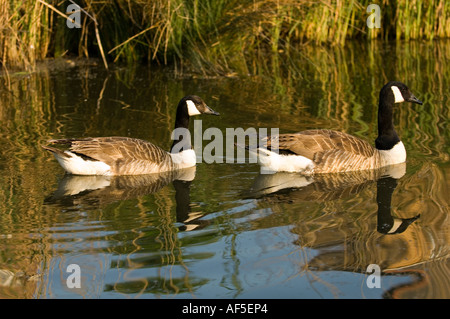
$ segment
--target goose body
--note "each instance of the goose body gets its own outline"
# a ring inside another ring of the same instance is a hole
[[[389,82],[381,89],[378,113],[378,136],[373,147],[369,142],[346,133],[325,129],[309,130],[291,134],[282,134],[265,138],[258,148],[251,150],[258,152],[258,160],[263,172],[271,173],[280,171],[291,172],[300,172],[306,175],[374,169],[390,165],[406,162],[406,151],[393,126],[392,119],[392,108],[395,103],[410,102],[422,104],[410,91],[406,85],[400,82]]]
[[[152,143],[140,139],[124,137],[103,137],[48,140],[49,144],[63,145],[67,146],[64,150],[51,146],[43,146],[43,148],[52,152],[59,163],[67,173],[78,175],[136,175],[158,173],[191,167],[196,165],[196,157],[190,143],[190,139],[185,135],[180,134],[175,137],[170,153]],[[183,97],[178,104],[174,131],[179,130],[188,130],[190,116],[205,114],[219,115],[205,104],[201,98],[194,95]]]

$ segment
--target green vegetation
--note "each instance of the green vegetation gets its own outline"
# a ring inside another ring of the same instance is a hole
[[[160,65],[172,65],[178,73],[195,70],[204,75],[256,74],[267,69],[271,71],[279,59],[289,57],[290,50],[301,50],[301,46],[308,43],[324,45],[343,45],[348,39],[421,39],[430,40],[450,37],[450,1],[388,0],[381,3],[381,29],[369,29],[365,23],[370,14],[366,10],[373,0],[345,1],[326,0],[316,1],[284,0],[118,0],[101,1],[89,0],[65,1],[47,0],[25,1],[0,0],[0,61],[4,68],[18,67],[24,69],[33,69],[37,60],[66,56],[102,58],[106,66],[119,62],[127,64],[145,62]],[[81,28],[68,28],[66,8],[73,2],[81,6],[80,20]]]

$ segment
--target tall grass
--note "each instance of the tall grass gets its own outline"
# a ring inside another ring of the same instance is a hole
[[[384,0],[381,5],[381,29],[369,29],[365,23],[369,14],[365,8],[374,1],[368,0],[339,1],[335,0],[305,1],[293,0],[134,0],[115,0],[105,1],[83,0],[74,1],[86,11],[81,13],[81,28],[68,29],[64,15],[70,2],[53,0],[25,1],[0,0],[0,57],[2,66],[32,69],[37,61],[49,57],[57,57],[68,55],[79,57],[104,57],[105,64],[119,62],[127,63],[148,62],[153,64],[172,65],[180,72],[194,70],[205,75],[257,73],[275,67],[279,54],[308,43],[342,45],[349,39],[358,39],[365,41],[372,39],[423,39],[450,38],[450,2],[443,0]]]
[[[53,23],[53,16],[51,12],[37,2],[32,1],[28,2],[22,1],[18,1],[0,0],[0,47],[1,61],[2,65],[19,66],[29,68],[33,66],[37,60],[45,58],[48,54],[49,44],[51,40],[52,32],[51,26]]]

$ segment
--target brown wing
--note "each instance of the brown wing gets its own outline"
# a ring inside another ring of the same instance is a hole
[[[170,155],[164,150],[154,144],[138,139],[123,137],[98,137],[96,138],[68,139],[58,140],[51,140],[50,143],[57,144],[65,144],[69,145],[69,150],[81,156],[94,160],[101,161],[111,166],[116,173],[127,174],[123,170],[129,167],[134,167],[137,169],[146,169],[146,167],[158,165],[161,163],[172,163]]]
[[[347,154],[347,156],[360,156],[368,158],[374,155],[375,148],[366,141],[345,133],[331,130],[308,130],[292,134],[284,134],[278,135],[278,147],[280,152],[285,152],[306,157],[312,160],[317,161],[321,158],[325,157],[331,153],[336,153]],[[272,146],[275,137],[271,137],[267,142],[268,147]]]

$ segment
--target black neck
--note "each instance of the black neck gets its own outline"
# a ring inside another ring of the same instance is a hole
[[[380,96],[379,108],[378,113],[378,136],[375,142],[376,149],[383,150],[388,150],[395,146],[400,140],[400,139],[395,130],[393,124],[393,119],[392,110],[394,102],[389,100],[384,99]]]
[[[177,134],[177,129],[184,129],[189,130],[189,116],[187,108],[185,106],[185,102],[180,102],[177,109],[174,131]],[[174,141],[171,147],[171,152],[179,152],[183,150],[187,150],[192,148],[190,139],[185,139],[182,137],[186,135],[180,135],[176,134]]]
[[[385,178],[380,178],[377,182],[377,202],[378,206],[377,219],[377,228],[378,232],[383,233],[387,233],[392,227],[394,223],[394,219],[391,214],[391,205],[392,195],[397,185],[397,181],[391,177],[387,177]]]
[[[392,207],[391,203],[392,197],[394,191],[397,186],[397,180],[390,176],[384,178],[380,178],[377,182],[377,202],[378,206],[377,219],[377,232],[384,234],[396,234],[404,232],[414,221],[420,217],[420,214],[416,215],[415,217],[403,219],[394,218],[391,214],[392,214]],[[396,220],[401,222],[399,226],[394,229],[395,223]]]

